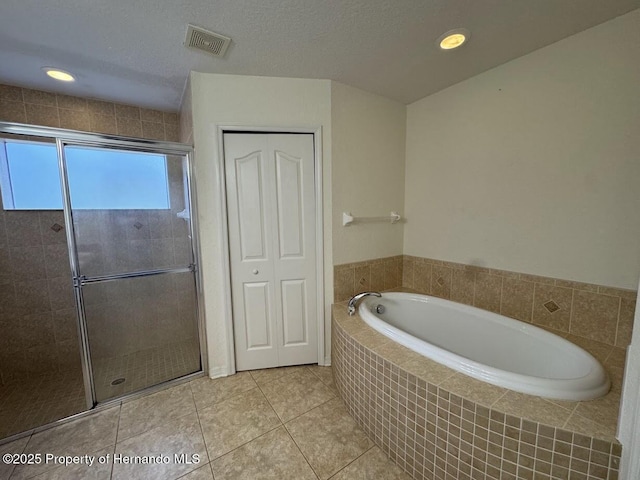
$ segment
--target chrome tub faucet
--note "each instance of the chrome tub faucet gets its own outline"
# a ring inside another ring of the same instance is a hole
[[[358,294],[357,294],[350,299],[348,303],[348,313],[350,316],[355,314],[357,305],[359,301],[363,298],[367,296],[372,296],[379,297],[383,296],[377,292],[363,292]]]

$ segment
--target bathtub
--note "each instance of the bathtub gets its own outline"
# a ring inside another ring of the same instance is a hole
[[[554,399],[577,401],[594,399],[604,395],[609,391],[610,381],[602,366],[593,356],[571,342],[538,327],[473,307],[426,295],[393,292],[383,294],[382,298],[368,297],[360,304],[358,312],[363,320],[374,329],[400,344],[426,357],[462,373],[492,384],[523,393]]]

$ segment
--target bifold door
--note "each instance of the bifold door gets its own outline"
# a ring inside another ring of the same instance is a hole
[[[224,145],[229,233],[236,365],[237,370],[243,370],[317,362],[316,265],[316,219],[313,134],[278,134],[224,133]]]

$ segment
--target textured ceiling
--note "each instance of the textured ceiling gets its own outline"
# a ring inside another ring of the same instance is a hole
[[[498,65],[640,7],[639,0],[182,0],[0,0],[0,83],[5,83],[162,109],[177,109],[189,71],[233,74],[332,79],[403,102],[409,103]],[[223,60],[182,46],[188,22],[231,37],[233,42]],[[444,31],[463,26],[471,31],[471,41],[458,51],[440,52],[434,42]],[[40,69],[51,65],[73,72],[79,78],[74,84],[66,85],[49,80]]]

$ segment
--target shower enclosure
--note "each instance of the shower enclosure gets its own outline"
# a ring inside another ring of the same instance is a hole
[[[0,186],[2,205],[0,212],[0,439],[15,435],[167,382],[203,373],[197,251],[190,177],[190,148],[181,144],[131,140],[0,122]]]

